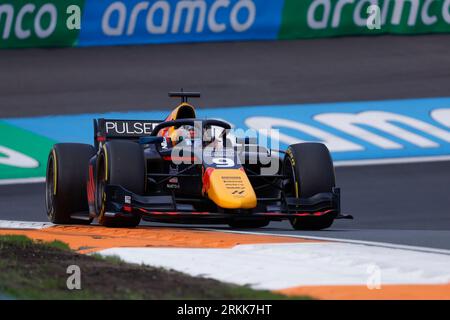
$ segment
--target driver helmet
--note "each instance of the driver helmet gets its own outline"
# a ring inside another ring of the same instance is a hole
[[[190,125],[183,125],[178,128],[174,130],[173,131],[170,136],[172,143],[173,147],[179,143],[184,142],[191,141],[196,138],[194,126]]]

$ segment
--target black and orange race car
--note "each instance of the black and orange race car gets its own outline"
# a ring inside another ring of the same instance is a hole
[[[188,98],[199,97],[200,93],[188,92],[171,92],[169,96],[181,98],[181,102],[165,121],[95,119],[94,124],[95,140],[93,145],[70,143],[55,144],[49,154],[46,178],[46,207],[49,220],[57,224],[90,224],[96,217],[101,225],[112,227],[135,227],[142,220],[160,222],[198,224],[227,224],[234,228],[257,228],[266,226],[271,221],[289,220],[295,229],[316,230],[330,227],[335,219],[345,217],[340,214],[340,191],[335,186],[335,173],[330,153],[323,143],[302,143],[290,145],[286,151],[272,150],[256,144],[254,137],[232,137],[230,124],[221,120],[196,118],[195,108],[188,102]]]

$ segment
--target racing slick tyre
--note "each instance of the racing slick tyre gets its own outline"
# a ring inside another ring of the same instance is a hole
[[[236,229],[244,229],[261,228],[266,226],[269,225],[270,221],[268,220],[237,220],[229,223],[229,227]]]
[[[310,197],[318,193],[331,192],[335,185],[335,174],[333,164],[329,150],[323,143],[300,143],[289,146],[286,152],[283,166],[285,175],[289,177],[288,183],[285,187],[286,196],[295,197]],[[290,220],[294,229],[299,230],[318,230],[327,228],[331,226],[334,220],[334,216],[330,215],[323,216],[301,217],[297,217]]]
[[[132,192],[139,195],[143,195],[145,190],[145,162],[142,148],[139,144],[129,141],[116,140],[107,142],[103,146],[98,158],[95,203],[99,223],[104,226],[111,227],[135,227],[139,224],[141,219],[140,215],[134,215],[130,217],[109,217],[105,215],[105,186],[109,184],[114,185],[119,185]]]
[[[50,153],[48,159],[46,175],[46,204],[47,216],[52,223],[59,224],[90,224],[93,220],[86,218],[85,220],[72,218],[71,215],[77,213],[87,214],[88,210],[86,184],[88,173],[88,162],[95,154],[95,150],[93,146],[85,144],[71,143],[63,143],[59,144],[55,144]]]

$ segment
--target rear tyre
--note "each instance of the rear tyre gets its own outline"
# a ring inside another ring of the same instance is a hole
[[[86,186],[89,160],[95,155],[95,150],[93,146],[85,144],[69,143],[64,143],[60,144],[55,144],[50,153],[48,158],[46,176],[46,209],[48,218],[52,223],[59,224],[90,224],[92,219],[83,220],[70,218],[72,214],[79,213],[88,214],[88,208]]]
[[[109,227],[135,227],[140,224],[141,215],[134,215],[130,217],[109,217],[105,215],[105,196],[104,191],[106,185],[119,185],[128,190],[138,195],[143,195],[145,191],[145,163],[143,151],[140,145],[134,142],[117,140],[118,141],[110,141],[105,144],[102,149],[98,159],[97,171],[96,206],[98,220],[101,225]]]
[[[266,227],[271,222],[267,220],[238,220],[236,221],[230,222],[229,225],[231,228],[238,229],[244,229],[259,228]]]
[[[329,151],[325,145],[320,143],[300,143],[289,146],[286,153],[283,166],[284,172],[289,178],[285,190],[286,195],[292,197],[310,197],[318,193],[331,192],[335,186],[335,174],[332,160]],[[295,230],[319,230],[327,228],[331,226],[334,220],[334,216],[326,215],[324,216],[302,217],[298,217],[291,219],[291,224]]]

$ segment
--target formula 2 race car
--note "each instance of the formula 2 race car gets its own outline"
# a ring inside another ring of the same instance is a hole
[[[257,228],[267,226],[270,221],[289,220],[295,230],[317,230],[330,227],[336,218],[345,218],[340,213],[340,189],[335,187],[335,173],[330,153],[323,143],[301,143],[290,145],[286,151],[272,150],[257,144],[252,137],[232,137],[230,124],[224,121],[212,119],[197,119],[194,107],[187,102],[188,98],[200,97],[199,93],[181,91],[169,93],[171,97],[183,99],[165,121],[94,119],[94,145],[71,143],[55,144],[49,154],[46,177],[46,207],[49,220],[56,224],[90,224],[95,217],[101,225],[111,227],[136,227],[142,219],[147,221],[198,224],[227,224],[234,228]]]

